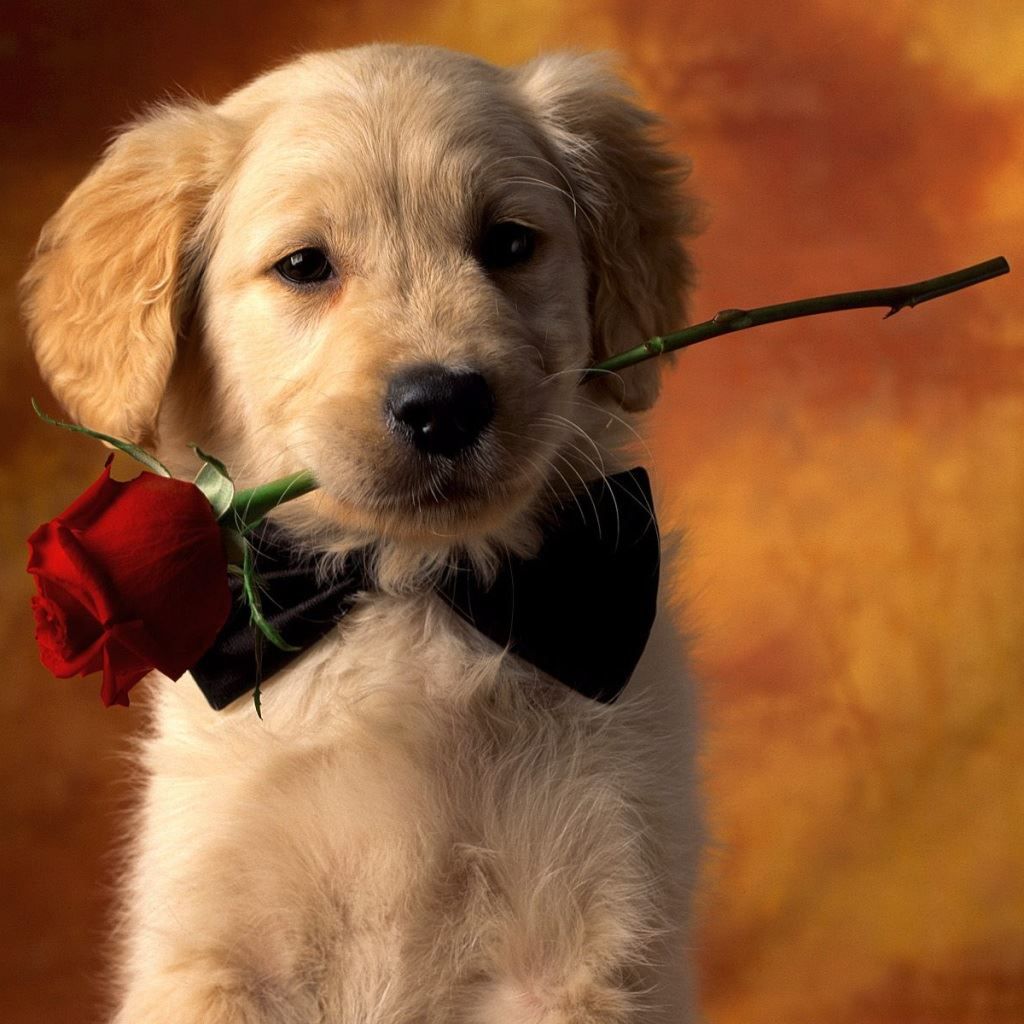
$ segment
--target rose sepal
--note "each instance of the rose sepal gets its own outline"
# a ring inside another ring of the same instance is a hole
[[[193,482],[204,493],[221,525],[222,536],[229,561],[228,573],[241,578],[244,596],[249,609],[250,622],[266,640],[281,650],[294,652],[301,649],[288,643],[263,614],[259,581],[252,556],[252,548],[245,535],[274,507],[315,487],[311,474],[300,473],[242,492],[237,498],[234,484],[223,462],[205,452],[196,444],[189,445],[204,464]],[[253,692],[254,706],[258,717],[262,720],[261,692],[258,680]]]
[[[42,411],[34,398],[30,398],[31,404],[36,415],[46,423],[73,432],[82,434],[101,441],[121,451],[140,463],[156,474],[168,478],[172,477],[171,471],[154,456],[140,447],[122,439],[82,426],[53,418]]]
[[[250,617],[252,622],[268,640],[281,650],[293,652],[302,649],[287,643],[276,629],[263,615],[258,578],[255,572],[251,546],[246,542],[244,553],[244,560],[241,572],[244,593],[250,610]]]
[[[203,464],[193,481],[206,497],[210,504],[218,521],[223,520],[231,508],[235,493],[235,486],[223,462],[205,452],[196,444],[189,445]]]
[[[191,447],[204,464],[193,482],[208,499],[220,523],[229,561],[228,573],[240,577],[252,624],[266,640],[279,649],[291,652],[301,650],[287,641],[263,614],[259,580],[255,570],[251,546],[246,536],[272,509],[315,488],[317,483],[310,472],[304,471],[238,493],[224,463],[205,452],[195,443]],[[253,693],[254,706],[258,717],[262,720],[261,692],[258,680]]]
[[[251,624],[259,631],[260,635],[281,650],[294,652],[302,649],[289,644],[263,614],[258,578],[255,572],[251,546],[246,540],[234,531],[229,531],[241,539],[243,552],[243,563],[241,567],[231,564],[228,568],[229,573],[241,577],[243,590],[249,610]],[[254,706],[258,717],[262,720],[261,693],[258,677],[253,692]]]

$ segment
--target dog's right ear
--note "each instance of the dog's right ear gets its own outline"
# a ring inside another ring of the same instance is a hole
[[[200,271],[204,211],[238,148],[225,120],[209,106],[196,103],[163,107],[117,137],[95,169],[72,193],[43,229],[33,262],[22,280],[23,309],[35,355],[45,380],[73,417],[90,427],[138,442],[152,441],[157,414],[172,367],[182,316]]]
[[[591,276],[591,307],[594,361],[600,361],[635,346],[658,333],[677,329],[686,322],[685,295],[693,280],[693,266],[681,240],[696,233],[699,218],[697,202],[681,188],[687,169],[686,162],[672,155],[657,136],[657,119],[639,106],[632,92],[601,56],[555,52],[538,58],[515,70],[516,82],[546,139],[571,194],[574,215]],[[628,411],[643,411],[652,405],[658,393],[660,373],[669,360],[662,357],[595,379],[590,387],[602,390]]]

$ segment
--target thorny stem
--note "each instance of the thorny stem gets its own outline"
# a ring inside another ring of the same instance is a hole
[[[1008,273],[1010,268],[1006,258],[998,257],[952,273],[907,285],[826,295],[745,310],[739,309],[722,310],[709,320],[666,335],[652,338],[640,345],[612,357],[584,371],[579,383],[586,383],[600,374],[611,374],[663,354],[691,346],[714,337],[770,323],[824,313],[871,307],[888,307],[886,318],[904,309]],[[278,505],[317,489],[318,484],[310,471],[305,470],[267,484],[238,492],[231,504],[243,526],[252,525]]]
[[[1011,270],[1006,258],[998,257],[946,275],[907,285],[834,294],[804,299],[747,310],[731,309],[720,311],[712,319],[666,335],[650,339],[640,345],[611,357],[585,371],[581,378],[581,384],[591,380],[599,374],[616,372],[662,354],[688,347],[717,336],[770,323],[823,313],[870,307],[889,307],[886,318],[902,310],[1007,273]]]

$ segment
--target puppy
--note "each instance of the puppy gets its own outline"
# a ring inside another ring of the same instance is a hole
[[[195,472],[186,441],[218,454],[246,486],[309,467],[322,489],[278,511],[277,523],[309,551],[345,553],[373,544],[377,584],[335,630],[263,685],[263,721],[246,698],[213,712],[190,678],[149,682],[151,725],[138,750],[148,781],[132,836],[120,944],[116,1024],[679,1024],[696,1019],[687,950],[701,828],[693,776],[693,700],[668,612],[662,614],[627,690],[611,705],[588,699],[481,636],[440,601],[430,584],[456,556],[488,575],[509,553],[528,558],[542,541],[545,510],[594,479],[635,464],[630,416],[654,403],[661,359],[578,386],[583,367],[681,323],[690,266],[679,240],[693,227],[693,203],[680,193],[681,167],[650,138],[653,120],[593,57],[554,54],[510,70],[431,47],[373,46],[308,56],[259,78],[215,106],[188,102],[163,106],[123,133],[45,228],[23,289],[34,354],[53,391],[80,422],[153,447],[178,476]],[[472,378],[482,413],[455,437],[425,450],[395,426],[394,388],[426,367],[446,380]]]

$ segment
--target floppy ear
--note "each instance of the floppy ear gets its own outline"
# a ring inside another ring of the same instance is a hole
[[[696,232],[696,203],[679,190],[689,168],[664,150],[651,136],[658,119],[638,107],[629,88],[598,57],[565,53],[544,56],[517,69],[521,89],[568,179],[578,207],[576,222],[591,271],[591,313],[595,362],[636,345],[652,336],[683,327],[685,319],[684,292],[692,282],[692,264],[680,244],[680,237]],[[650,408],[657,395],[663,356],[611,376],[602,376],[591,385],[606,389],[630,412]]]
[[[232,148],[222,117],[199,103],[162,108],[119,136],[93,171],[72,193],[42,231],[33,263],[22,281],[23,308],[33,349],[45,380],[73,417],[93,428],[138,441],[150,439],[174,359],[180,321],[198,272],[198,228],[206,204],[226,170]]]

